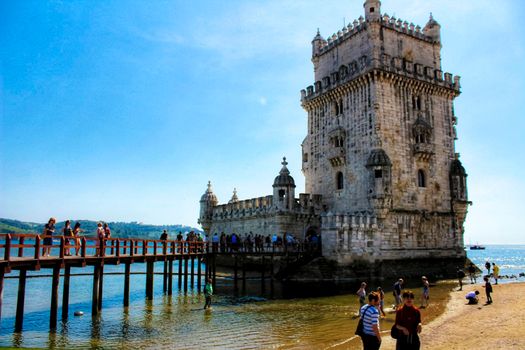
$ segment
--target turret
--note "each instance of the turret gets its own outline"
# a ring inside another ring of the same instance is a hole
[[[281,163],[283,166],[279,173],[279,175],[275,178],[273,186],[273,203],[275,207],[279,210],[292,210],[294,206],[295,200],[295,188],[296,186],[293,177],[290,176],[290,173],[286,166],[288,164],[286,161],[286,157],[283,157],[283,162]]]
[[[468,201],[467,187],[466,182],[467,174],[459,159],[459,155],[457,153],[455,159],[451,162],[450,177],[450,187],[451,191],[452,199],[458,201]]]
[[[363,6],[364,6],[365,12],[365,19],[368,21],[378,21],[382,18],[381,17],[380,11],[381,1],[377,0],[366,0]]]
[[[427,36],[431,38],[436,42],[440,42],[440,28],[441,28],[438,22],[433,18],[432,13],[430,13],[430,16],[429,20],[425,26],[423,30],[423,33]]]
[[[317,29],[317,33],[315,37],[313,38],[312,43],[312,57],[318,56],[320,52],[322,47],[324,46],[326,41],[325,40],[320,34],[319,29]]]
[[[238,202],[238,199],[237,192],[236,188],[234,188],[232,197],[231,198],[229,202],[228,202],[229,204]]]
[[[210,226],[213,213],[213,208],[218,204],[218,200],[216,196],[213,192],[212,186],[210,180],[207,185],[207,189],[201,197],[200,204],[200,210],[199,223],[202,225],[203,229],[206,233],[209,233]]]

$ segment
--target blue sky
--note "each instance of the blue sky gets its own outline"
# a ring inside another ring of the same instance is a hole
[[[235,186],[241,199],[271,194],[271,185],[280,168],[281,157],[285,155],[300,192],[304,191],[304,179],[300,170],[300,145],[306,133],[306,114],[300,107],[300,90],[313,82],[310,42],[318,27],[325,38],[363,14],[362,1],[80,1],[5,1],[0,1],[1,70],[0,159],[0,216],[43,223],[48,217],[120,221],[141,221],[147,223],[197,225],[198,201],[210,179],[221,202],[228,201]],[[424,26],[431,11],[442,27],[442,69],[462,76],[462,95],[456,99],[455,110],[459,119],[457,149],[468,172],[469,197],[473,202],[466,222],[466,243],[525,243],[525,237],[520,220],[524,210],[525,189],[523,154],[525,142],[521,136],[524,130],[525,40],[521,24],[525,6],[522,1],[457,0],[383,0],[381,12]]]

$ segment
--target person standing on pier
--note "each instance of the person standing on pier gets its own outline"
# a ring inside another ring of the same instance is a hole
[[[168,235],[167,230],[163,230],[163,232],[160,237],[161,238],[159,239],[164,241],[168,239]]]
[[[72,240],[73,236],[73,231],[71,227],[71,223],[70,220],[65,220],[65,225],[62,231],[65,239],[65,253],[66,257],[71,255],[70,250],[70,244]]]
[[[80,240],[80,233],[84,231],[79,227],[81,226],[80,222],[77,221],[74,226],[73,231],[73,235],[75,238],[75,255],[78,256],[79,254],[81,241]]]
[[[111,238],[111,231],[107,223],[104,223],[103,228],[104,226],[104,238],[107,239]]]
[[[96,254],[97,256],[101,256],[101,246],[105,236],[105,231],[101,222],[100,221],[97,225],[97,234],[96,247],[97,245],[96,251],[97,253]]]
[[[55,227],[56,219],[52,217],[51,217],[48,222],[44,227],[43,234],[44,237],[43,242],[44,247],[42,249],[42,256],[47,258],[50,254],[52,245],[52,237],[55,231]]]
[[[205,304],[204,309],[212,308],[211,307],[212,298],[213,292],[212,280],[210,277],[207,281],[207,282],[204,289],[205,300]]]

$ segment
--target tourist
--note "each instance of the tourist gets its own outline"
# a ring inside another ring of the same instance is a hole
[[[65,241],[65,249],[64,253],[67,257],[71,255],[70,250],[70,244],[71,240],[73,237],[73,229],[72,231],[70,220],[66,220],[65,223],[63,230],[62,230]]]
[[[367,284],[364,282],[362,282],[360,287],[356,293],[356,296],[357,294],[359,298],[360,308],[364,306],[365,304],[367,292],[366,294],[366,288]]]
[[[498,283],[499,274],[500,268],[494,263],[492,263],[493,275],[493,276],[495,280],[495,285],[499,284]]]
[[[101,246],[103,245],[103,241],[105,236],[105,231],[101,222],[100,221],[97,225],[97,229],[96,234],[97,234],[96,247],[96,255],[98,256],[102,256]]]
[[[463,280],[465,276],[465,274],[463,270],[459,267],[457,269],[457,276],[459,284],[459,291],[463,290],[462,289],[463,284]]]
[[[217,253],[218,252],[220,240],[218,235],[216,231],[212,237],[212,249],[213,253]]]
[[[48,220],[48,222],[44,227],[42,235],[44,237],[43,241],[42,256],[47,258],[50,254],[52,246],[52,237],[55,231],[55,227],[56,219],[52,217]]]
[[[205,304],[204,309],[211,308],[211,304],[213,292],[212,280],[210,277],[207,281],[207,282],[204,289],[205,300]]]
[[[381,342],[381,338],[379,326],[379,312],[377,308],[380,302],[379,299],[380,299],[379,295],[375,292],[371,292],[368,296],[368,304],[361,307],[360,312],[360,316],[363,320],[363,333],[364,333],[361,337],[363,344],[363,350],[376,350],[380,348]]]
[[[476,282],[476,268],[472,262],[471,262],[468,268],[468,271],[470,279],[471,284],[475,284]]]
[[[486,261],[485,266],[485,267],[487,270],[487,275],[490,276],[490,273],[491,265],[489,261]]]
[[[422,284],[423,284],[421,300],[421,304],[420,308],[425,308],[428,306],[429,294],[430,290],[430,286],[428,280],[425,276],[422,276]]]
[[[393,285],[393,294],[395,298],[395,305],[394,309],[397,310],[402,304],[402,299],[401,297],[402,289],[404,281],[402,278],[399,278],[397,282]]]
[[[77,221],[74,226],[73,231],[73,235],[75,238],[75,255],[77,256],[79,255],[80,247],[81,247],[80,234],[81,232],[85,232],[79,227],[81,226],[80,222]]]
[[[379,309],[382,318],[386,317],[386,315],[384,311],[384,300],[385,294],[382,288],[383,287],[378,287],[377,290],[377,294],[378,294],[380,298]]]
[[[111,237],[111,231],[107,223],[104,223],[103,228],[104,226],[104,238],[106,239],[110,239]]]
[[[465,298],[468,300],[468,304],[471,305],[478,304],[479,298],[478,300],[479,291],[475,290],[477,291],[472,291],[468,293],[467,293]]]
[[[491,294],[493,291],[492,286],[489,280],[489,277],[487,276],[484,277],[485,284],[483,287],[485,288],[486,296],[487,299],[486,304],[491,304],[493,301],[491,295]]]
[[[168,240],[168,235],[167,230],[164,229],[163,232],[160,237],[160,240],[164,241]]]
[[[420,350],[420,342],[418,334],[421,333],[422,327],[421,315],[419,310],[414,305],[414,295],[412,291],[406,291],[402,293],[403,306],[396,311],[395,326],[398,330],[402,332],[397,339],[396,350]]]
[[[265,238],[266,249],[269,250],[270,250],[271,246],[271,240],[270,235],[267,235]]]

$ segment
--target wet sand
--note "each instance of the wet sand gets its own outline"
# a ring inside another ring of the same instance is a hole
[[[505,284],[493,285],[493,304],[485,305],[485,292],[481,284],[464,286],[463,291],[450,291],[450,299],[444,312],[439,316],[424,326],[421,335],[422,349],[443,350],[489,349],[493,350],[502,349],[525,349],[525,283],[509,283]],[[480,303],[476,305],[468,305],[465,297],[466,293],[477,289],[480,293]],[[395,340],[390,337],[389,332],[384,332],[381,349],[395,349]]]

